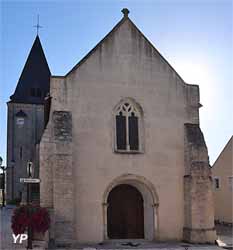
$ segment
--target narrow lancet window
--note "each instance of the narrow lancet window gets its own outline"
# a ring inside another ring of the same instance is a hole
[[[126,150],[126,118],[127,117],[123,116],[122,112],[120,112],[119,115],[116,116],[116,130],[117,144],[117,148],[121,150]]]
[[[135,116],[133,112],[132,111],[131,116],[128,117],[129,121],[129,141],[130,149],[133,150],[139,150],[139,146],[138,129],[138,117]]]

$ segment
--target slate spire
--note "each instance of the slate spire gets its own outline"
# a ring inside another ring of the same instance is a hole
[[[50,77],[51,75],[49,67],[38,35],[37,35],[34,42],[26,62],[16,87],[14,94],[10,97],[11,102],[18,103],[43,104],[45,96],[49,93]]]

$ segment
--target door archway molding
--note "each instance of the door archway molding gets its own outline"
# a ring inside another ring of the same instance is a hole
[[[103,239],[108,240],[107,217],[108,200],[108,196],[111,190],[115,187],[121,184],[126,184],[131,185],[135,187],[140,191],[142,195],[144,200],[145,214],[144,216],[145,220],[145,239],[150,240],[159,240],[159,199],[155,188],[153,184],[144,177],[132,174],[124,174],[114,179],[107,187],[103,195],[103,200],[102,204],[103,210]]]

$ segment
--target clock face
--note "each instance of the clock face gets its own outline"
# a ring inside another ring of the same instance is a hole
[[[17,118],[16,120],[16,124],[20,126],[23,126],[24,124],[24,118]]]

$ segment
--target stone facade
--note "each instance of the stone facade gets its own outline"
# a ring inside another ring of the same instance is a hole
[[[123,183],[134,187],[141,193],[144,203],[144,238],[148,240],[164,241],[184,239],[191,242],[214,242],[215,238],[211,182],[208,158],[208,154],[204,139],[199,127],[199,112],[200,104],[198,86],[186,84],[182,79],[125,14],[123,18],[105,38],[65,76],[52,76],[50,84],[51,106],[49,120],[40,144],[41,205],[48,207],[51,211],[53,221],[50,232],[50,238],[59,243],[95,243],[109,240],[108,227],[108,200],[111,190]],[[130,100],[140,112],[139,139],[143,149],[135,152],[124,152],[116,151],[115,108],[125,100]]]
[[[214,184],[214,198],[215,216],[215,220],[218,222],[228,224],[233,224],[233,146],[232,148],[233,142],[233,138],[232,136],[213,165],[212,169]]]
[[[24,189],[24,185],[20,182],[20,178],[27,178],[26,166],[28,161],[32,161],[34,163],[34,167],[35,177],[39,177],[39,172],[38,151],[36,146],[39,142],[41,137],[44,130],[44,109],[43,105],[34,104],[30,104],[14,103],[8,102],[8,124],[7,147],[7,200],[19,199],[23,195]],[[17,115],[22,111],[24,115],[21,117]]]

